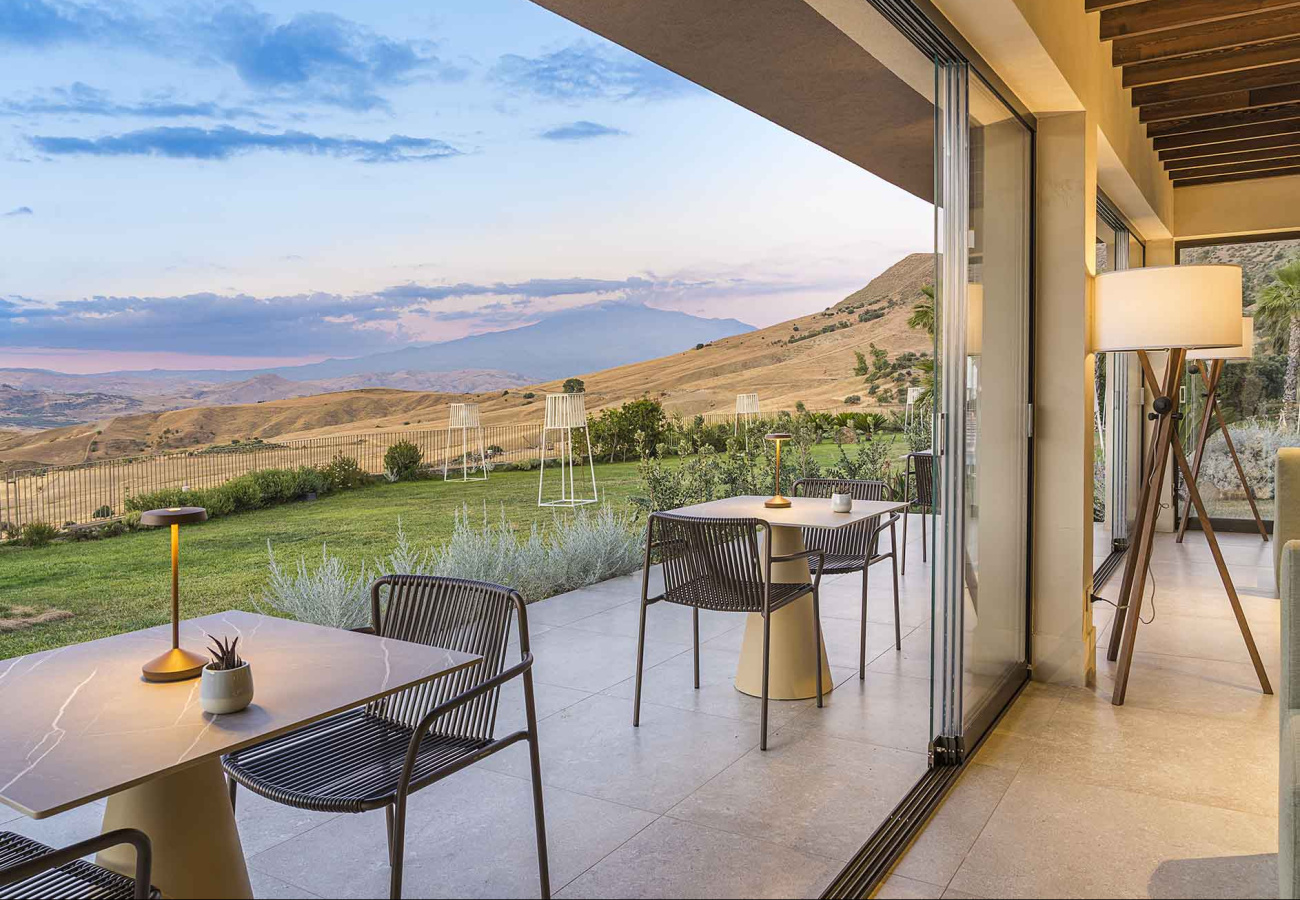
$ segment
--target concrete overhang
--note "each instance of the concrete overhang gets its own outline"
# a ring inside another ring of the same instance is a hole
[[[542,6],[642,56],[791,131],[930,203],[934,197],[934,145],[933,70],[929,62],[868,4],[857,0],[642,0],[532,0]]]

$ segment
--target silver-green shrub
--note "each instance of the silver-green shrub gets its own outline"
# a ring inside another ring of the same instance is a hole
[[[1249,420],[1229,425],[1229,430],[1247,479],[1256,498],[1262,500],[1272,499],[1274,494],[1274,470],[1276,454],[1280,448],[1300,446],[1300,435],[1290,430],[1281,430],[1271,421]],[[1241,495],[1240,480],[1221,432],[1217,432],[1208,440],[1200,477],[1202,481],[1212,484],[1226,495],[1232,496]]]
[[[370,624],[369,586],[372,579],[368,567],[363,564],[359,572],[350,571],[338,557],[329,554],[326,546],[322,544],[321,564],[309,569],[305,556],[299,559],[296,572],[289,572],[280,568],[268,539],[269,582],[260,599],[252,598],[254,605],[261,610],[277,612],[301,621],[329,627],[354,628]]]
[[[280,569],[269,542],[269,582],[260,599],[253,598],[254,606],[315,624],[344,628],[370,624],[369,583],[381,574],[437,575],[496,583],[517,590],[529,603],[638,570],[643,560],[643,528],[631,512],[620,512],[609,506],[557,514],[551,528],[543,530],[536,522],[523,536],[506,520],[504,510],[499,520],[490,519],[485,505],[481,519],[471,515],[467,506],[457,512],[451,538],[442,546],[420,549],[409,539],[399,519],[394,547],[388,555],[354,573],[323,546],[321,563],[310,569],[305,558],[299,558],[296,573]]]

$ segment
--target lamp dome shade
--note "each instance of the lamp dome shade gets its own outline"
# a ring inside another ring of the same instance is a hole
[[[151,510],[141,513],[140,524],[151,526],[159,526],[188,524],[206,521],[207,515],[205,508],[195,507],[178,507]]]
[[[1189,357],[1201,359],[1248,359],[1252,357],[1255,340],[1253,318],[1242,316],[1242,342],[1241,346],[1217,349],[1208,349],[1196,350],[1189,353]]]
[[[1175,348],[1192,350],[1199,349],[1236,347],[1242,344],[1242,270],[1237,266],[1216,264],[1137,268],[1103,274],[1095,278],[1093,334],[1093,351],[1121,351]]]

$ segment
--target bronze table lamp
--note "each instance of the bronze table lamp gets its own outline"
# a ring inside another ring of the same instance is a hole
[[[780,485],[781,455],[781,442],[793,438],[790,433],[779,432],[767,434],[764,439],[774,442],[776,447],[775,456],[775,494],[772,498],[765,501],[765,508],[783,509],[791,507],[791,501],[782,495]]]
[[[180,648],[179,636],[179,526],[207,520],[206,510],[198,507],[178,507],[152,510],[142,513],[140,521],[142,525],[160,526],[171,525],[172,590],[171,597],[172,649],[145,664],[142,669],[144,680],[152,682],[169,682],[183,680],[199,676],[207,661],[205,656]]]

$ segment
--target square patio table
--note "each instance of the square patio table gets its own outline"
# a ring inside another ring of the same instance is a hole
[[[201,711],[198,680],[151,684],[141,678],[141,664],[170,646],[170,625],[104,638],[0,662],[0,801],[37,820],[108,796],[103,831],[130,826],[146,832],[154,847],[153,883],[168,897],[251,897],[248,874],[220,761],[222,755],[263,741],[347,709],[450,674],[482,661],[480,656],[245,612],[234,611],[181,622],[182,643],[193,648],[207,645],[205,634],[239,636],[239,653],[251,664],[256,689],[253,705],[238,713],[214,716]],[[100,854],[100,863],[125,874],[133,873],[134,851],[126,846]]]
[[[707,518],[755,518],[768,524],[773,557],[804,551],[803,529],[838,529],[866,520],[906,510],[907,502],[854,500],[850,513],[834,513],[829,498],[790,498],[790,508],[772,509],[763,506],[767,497],[739,496],[689,506],[670,511],[675,514]],[[812,644],[812,600],[809,594],[771,614],[769,692],[770,699],[795,700],[817,696],[817,663],[808,651]],[[749,613],[734,687],[750,696],[762,696],[762,615]],[[811,583],[812,576],[806,559],[774,564],[771,572],[775,583]],[[820,643],[824,694],[834,688],[823,639]]]

